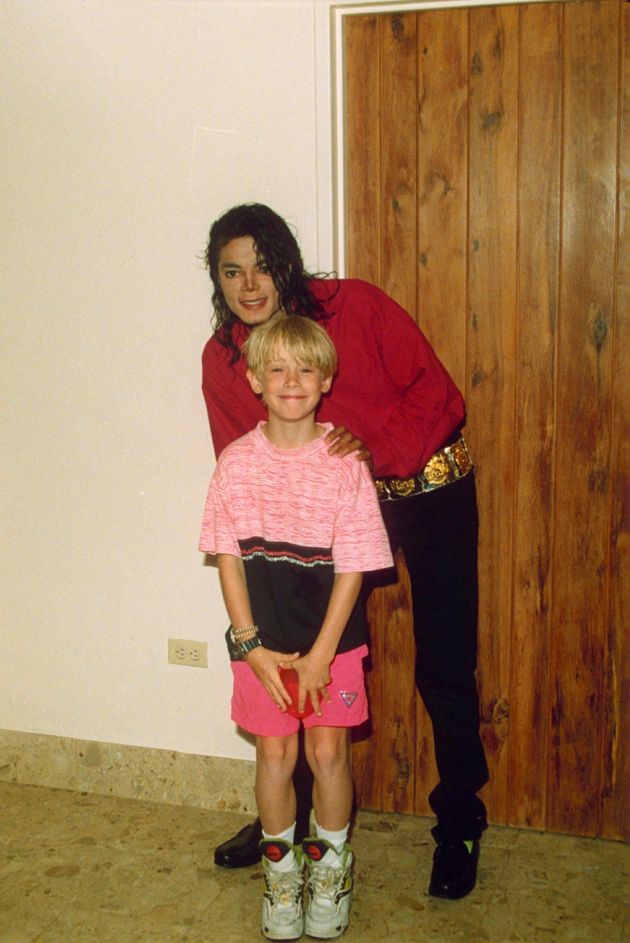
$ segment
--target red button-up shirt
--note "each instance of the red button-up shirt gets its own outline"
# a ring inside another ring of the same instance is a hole
[[[322,397],[317,419],[346,427],[365,444],[372,454],[374,476],[407,477],[421,470],[433,453],[443,446],[464,423],[465,408],[462,396],[421,331],[410,316],[380,289],[362,280],[311,280],[309,287],[331,316],[320,321],[336,346],[339,364],[330,393]],[[203,351],[203,389],[216,456],[234,440],[252,429],[266,414],[260,399],[253,393],[246,378],[246,365],[242,357],[232,366],[233,352],[221,345],[214,334]],[[233,336],[238,346],[245,340],[250,328],[238,321]]]

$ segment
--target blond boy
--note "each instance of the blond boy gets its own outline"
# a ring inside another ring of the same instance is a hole
[[[363,572],[390,567],[393,562],[373,483],[365,462],[328,455],[325,436],[332,426],[315,420],[319,400],[330,390],[337,364],[335,349],[327,334],[312,320],[279,313],[252,331],[244,347],[251,389],[264,400],[268,419],[222,452],[208,492],[200,548],[217,556],[222,589],[231,625],[229,635],[234,681],[231,716],[238,725],[256,736],[256,795],[263,832],[262,850],[266,887],[263,900],[262,931],[268,939],[296,939],[304,932],[318,938],[335,938],[347,928],[352,890],[352,856],[347,840],[352,801],[349,730],[368,719],[362,662],[367,652],[367,627],[360,595]],[[304,724],[306,756],[314,777],[313,802],[317,832],[297,849],[294,844],[296,802],[292,776],[297,756],[299,723]],[[291,667],[299,676],[298,711],[309,697],[315,711],[301,720],[288,712],[291,699],[282,680],[282,669]],[[302,905],[304,862],[306,866],[306,911]]]

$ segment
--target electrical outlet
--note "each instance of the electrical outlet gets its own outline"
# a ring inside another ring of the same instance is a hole
[[[207,668],[208,664],[207,659],[207,642],[194,641],[190,640],[173,638],[168,640],[168,663],[187,666]]]

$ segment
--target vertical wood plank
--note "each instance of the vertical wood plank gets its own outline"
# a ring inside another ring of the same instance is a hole
[[[418,308],[421,326],[456,382],[463,390],[466,378],[467,186],[468,15],[465,9],[426,11],[418,15],[418,251]]]
[[[415,784],[414,760],[416,745],[414,714],[417,695],[415,690],[414,673],[415,648],[414,644],[409,582],[403,555],[400,551],[395,555],[399,582],[376,591],[375,603],[379,605],[383,644],[377,647],[380,664],[374,666],[382,675],[382,685],[379,715],[378,774],[382,790],[382,810],[397,812],[414,812]]]
[[[347,160],[345,169],[346,205],[346,255],[348,276],[379,284],[381,275],[381,235],[377,208],[380,202],[380,84],[378,19],[374,17],[348,17],[344,25],[345,92],[347,101],[353,104],[348,110],[345,131]]]
[[[413,318],[417,318],[416,306],[417,240],[416,224],[417,176],[416,129],[417,125],[416,60],[416,16],[412,14],[395,14],[379,17],[381,57],[381,175],[382,191],[381,195],[383,243],[382,250],[382,278],[381,287],[409,312]]]
[[[605,720],[602,783],[603,804],[601,833],[607,837],[630,840],[630,817],[628,813],[630,790],[630,762],[628,756],[630,744],[630,145],[630,5],[626,3],[620,10],[621,109],[619,181],[617,269],[615,311],[614,377],[613,401],[611,467],[612,484],[610,581],[614,596],[609,609],[606,670],[605,675]]]
[[[369,703],[370,720],[363,728],[353,732],[352,755],[352,771],[356,805],[363,809],[378,811],[385,810],[382,770],[384,765],[382,756],[386,751],[387,738],[383,722],[381,709],[385,654],[384,643],[387,610],[382,589],[376,589],[368,596],[367,613],[370,630],[370,654],[366,664],[366,685]]]
[[[416,318],[416,281],[417,235],[416,231],[417,175],[416,132],[417,99],[416,14],[380,17],[381,122],[382,246],[382,287]],[[414,676],[415,644],[413,635],[411,604],[406,570],[399,554],[397,561],[399,584],[379,591],[386,621],[382,667],[381,722],[388,736],[381,748],[384,809],[408,813],[414,811],[415,785],[414,757],[416,748],[415,713],[417,696]]]
[[[608,593],[611,415],[612,329],[615,244],[618,67],[616,54],[618,5],[607,1],[563,4],[564,24],[564,187],[558,368],[556,486],[554,505],[555,550],[553,566],[552,717],[547,796],[547,827],[590,836],[599,832],[604,654],[606,634]]]
[[[467,179],[468,15],[465,9],[421,12],[417,18],[418,83],[418,308],[420,325],[457,384],[463,391],[466,378],[467,196]],[[436,768],[431,722],[422,702],[418,696],[416,720],[416,756],[415,809],[422,814],[432,815],[427,796],[439,779]]]
[[[348,103],[346,126],[346,161],[345,174],[347,202],[346,221],[347,237],[346,254],[348,275],[381,284],[381,238],[379,209],[381,196],[380,169],[380,47],[378,19],[374,17],[348,17],[345,23],[344,37],[345,89]],[[387,619],[388,606],[382,589],[376,589],[367,601],[371,651],[366,678],[371,718],[366,728],[354,733],[352,754],[353,776],[356,800],[363,809],[384,809],[381,770],[384,765],[382,754],[386,749],[381,713],[384,655],[384,629]]]
[[[515,384],[513,367],[515,352],[516,312],[516,187],[518,114],[518,10],[513,7],[477,8],[469,10],[470,125],[469,208],[470,258],[468,303],[469,313],[469,343],[468,435],[477,464],[480,517],[479,563],[480,601],[479,644],[479,677],[481,701],[481,732],[491,771],[491,781],[484,791],[494,823],[507,821],[510,644],[512,629],[512,594]]]
[[[561,9],[559,4],[532,4],[520,9],[518,212],[518,318],[515,369],[516,388],[516,452],[514,546],[514,598],[509,693],[510,715],[508,821],[541,828],[545,820],[545,781],[547,761],[549,686],[548,640],[554,631],[550,616],[551,533],[549,523],[552,517],[555,373],[555,360],[559,283],[560,178],[561,129]]]
[[[359,808],[383,811],[414,812],[414,773],[413,760],[415,749],[413,669],[414,661],[413,644],[410,651],[409,639],[413,637],[409,582],[403,556],[400,550],[395,557],[398,581],[373,589],[368,599],[368,617],[371,629],[370,666],[366,679],[370,704],[369,738],[353,742],[353,778]]]

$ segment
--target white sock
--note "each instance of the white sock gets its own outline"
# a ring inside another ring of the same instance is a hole
[[[332,845],[334,849],[328,849],[322,860],[322,864],[333,866],[339,866],[343,853],[349,830],[349,823],[343,830],[332,832],[324,829],[315,822],[317,837],[327,841]]]
[[[296,867],[296,860],[293,847],[287,854],[277,862],[268,859],[271,870],[282,872],[292,870]],[[263,830],[262,835],[265,840],[283,840],[287,842],[292,846],[294,845],[296,822],[294,822],[289,828],[282,832],[275,835],[269,834]]]

